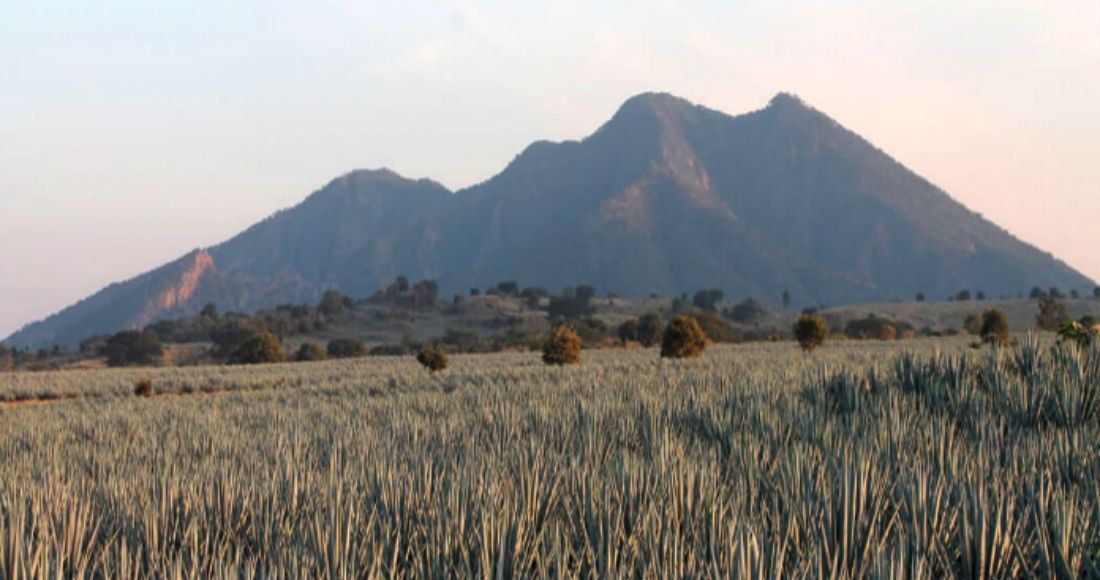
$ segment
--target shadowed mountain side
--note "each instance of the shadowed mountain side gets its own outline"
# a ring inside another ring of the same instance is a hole
[[[506,280],[551,288],[582,283],[628,296],[688,292],[701,288],[720,288],[733,297],[751,296],[772,303],[786,288],[797,305],[837,304],[912,298],[917,292],[943,297],[963,288],[981,289],[990,295],[1014,295],[1035,285],[1087,289],[1094,283],[1054,257],[1014,238],[822,113],[787,94],[777,95],[764,109],[733,117],[666,94],[648,94],[632,97],[596,132],[580,142],[534,142],[493,179],[455,193],[430,180],[409,181],[388,170],[354,172],[336,179],[293,208],[278,213],[224,243],[127,282],[114,285],[47,320],[27,326],[8,340],[13,345],[35,347],[61,342],[72,344],[85,337],[196,311],[209,301],[225,309],[251,310],[280,303],[316,299],[326,288],[364,297],[402,273],[412,279],[436,278],[445,294]]]

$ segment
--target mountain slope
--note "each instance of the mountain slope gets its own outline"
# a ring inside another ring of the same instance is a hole
[[[1021,241],[971,211],[852,132],[790,95],[778,94],[764,109],[734,117],[664,94],[644,94],[628,99],[608,122],[581,142],[533,143],[492,179],[453,194],[435,182],[407,180],[387,170],[354,172],[337,179],[295,207],[272,216],[225,243],[198,254],[204,267],[182,274],[178,263],[104,290],[88,300],[17,333],[7,342],[29,347],[64,342],[197,310],[210,301],[225,309],[249,310],[282,302],[314,299],[328,287],[363,297],[398,275],[437,279],[446,293],[508,280],[554,288],[578,283],[626,295],[670,294],[717,286],[733,297],[751,296],[771,302],[787,288],[797,304],[836,304],[912,297],[917,292],[943,297],[962,288],[981,289],[990,295],[1015,294],[1034,285],[1089,288],[1093,282],[1051,256]]]

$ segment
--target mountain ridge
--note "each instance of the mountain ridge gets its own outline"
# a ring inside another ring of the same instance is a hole
[[[25,326],[6,342],[34,348],[53,341],[71,344],[91,334],[138,326],[162,317],[191,313],[210,301],[225,309],[253,310],[286,301],[315,299],[326,288],[364,297],[398,275],[437,279],[446,293],[509,279],[552,288],[581,283],[625,295],[671,294],[709,287],[723,288],[732,297],[752,296],[770,302],[789,289],[797,305],[836,304],[912,297],[917,292],[943,296],[964,287],[1011,295],[1037,284],[1082,287],[1093,282],[1049,254],[1024,242],[955,201],[947,193],[795,95],[780,92],[763,108],[733,117],[666,93],[650,92],[628,98],[603,125],[582,140],[532,142],[490,179],[455,192],[428,178],[408,179],[386,168],[352,171],[337,177],[293,207],[280,210],[220,244],[188,254],[210,258],[196,276],[181,278],[175,262],[109,288],[45,320]]]

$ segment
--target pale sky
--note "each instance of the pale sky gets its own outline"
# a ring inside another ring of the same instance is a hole
[[[825,1],[440,1],[82,1],[0,0],[0,337],[115,282],[226,238],[280,208],[295,204],[327,181],[354,168],[388,167],[408,177],[430,177],[457,189],[489,178],[532,141],[574,139],[588,135],[630,95],[649,90],[666,91],[732,114],[761,108],[778,91],[789,91],[851,128],[971,208],[1093,277],[1100,276],[1100,1],[1039,0]]]

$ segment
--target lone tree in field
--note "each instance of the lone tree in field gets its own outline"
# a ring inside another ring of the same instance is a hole
[[[643,346],[648,347],[654,346],[660,342],[662,337],[664,324],[659,315],[655,313],[648,313],[639,318],[637,332],[637,339]]]
[[[983,342],[1001,346],[1005,346],[1009,344],[1010,336],[1010,328],[1006,317],[1003,312],[998,309],[991,309],[983,312],[980,333]]]
[[[820,346],[826,341],[829,333],[829,329],[824,319],[816,315],[810,314],[802,314],[793,327],[793,332],[799,344],[804,351],[808,353]]]
[[[696,320],[690,316],[680,315],[672,320],[664,331],[661,348],[661,358],[694,358],[700,356],[706,348],[706,336]]]
[[[320,361],[328,358],[326,350],[319,344],[311,342],[303,343],[299,348],[295,360],[299,362]]]
[[[234,364],[255,364],[276,363],[285,361],[285,350],[279,338],[272,334],[264,332],[256,335],[244,342],[236,351],[230,361]]]
[[[630,342],[638,340],[639,321],[635,319],[631,319],[623,322],[618,329],[618,336],[623,346],[626,346]]]
[[[1054,331],[1058,329],[1059,325],[1070,320],[1070,317],[1065,303],[1054,298],[1052,291],[1052,296],[1040,300],[1039,305],[1039,313],[1036,319],[1036,324],[1040,329],[1048,331]]]
[[[582,341],[571,326],[562,324],[556,327],[544,346],[542,360],[549,365],[579,364],[581,355]]]
[[[417,356],[417,361],[425,367],[431,374],[443,370],[448,367],[448,359],[445,351],[440,348],[428,346],[421,350]]]

